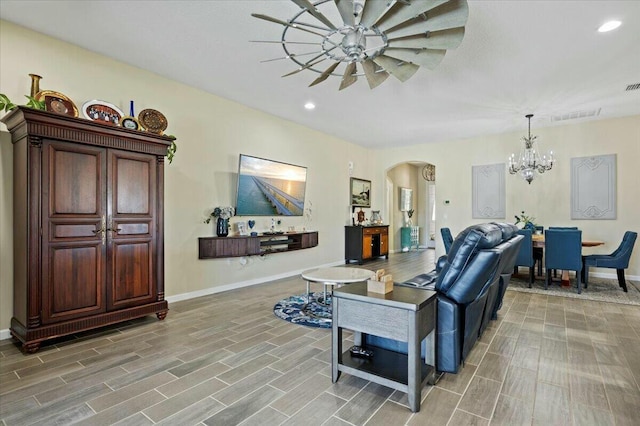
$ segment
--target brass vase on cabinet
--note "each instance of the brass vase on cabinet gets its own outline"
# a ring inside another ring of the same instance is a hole
[[[31,85],[30,96],[34,99],[39,91],[40,91],[39,86],[39,82],[42,78],[42,77],[36,74],[28,74],[31,78]]]

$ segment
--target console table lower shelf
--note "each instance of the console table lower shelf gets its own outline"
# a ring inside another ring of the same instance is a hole
[[[416,412],[420,410],[421,390],[426,383],[435,384],[437,376],[435,366],[436,353],[435,338],[436,308],[436,292],[395,286],[393,292],[386,294],[368,293],[366,283],[357,283],[334,290],[333,296],[332,327],[332,379],[335,384],[342,372],[407,393],[411,411]],[[407,355],[377,347],[370,347],[374,353],[372,358],[360,358],[352,357],[348,349],[343,352],[342,345],[342,329],[354,330],[354,343],[362,347],[364,334],[368,334],[397,340],[408,343]],[[421,360],[421,341],[427,338],[427,350],[425,362]]]

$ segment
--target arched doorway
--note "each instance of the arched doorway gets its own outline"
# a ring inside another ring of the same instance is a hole
[[[418,227],[418,247],[423,248],[435,248],[435,196],[436,186],[434,165],[425,161],[407,161],[396,165],[388,169],[386,173],[385,207],[389,225],[389,247],[392,252],[406,251],[416,246],[407,246],[407,233],[411,231],[407,229],[409,210],[413,210],[411,218],[411,224]],[[409,207],[400,205],[401,193],[411,194],[411,203]],[[405,238],[403,243],[403,233]]]

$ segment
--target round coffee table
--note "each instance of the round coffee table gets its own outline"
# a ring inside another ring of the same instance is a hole
[[[307,303],[309,303],[310,297],[310,283],[323,283],[323,301],[318,303],[326,304],[327,296],[327,289],[330,285],[333,289],[333,286],[364,281],[373,277],[374,272],[366,269],[351,267],[325,267],[308,270],[301,273],[301,277],[306,280]]]

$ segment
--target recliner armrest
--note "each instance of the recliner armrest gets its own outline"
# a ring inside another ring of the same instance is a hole
[[[405,286],[410,287],[418,287],[422,289],[434,290],[437,279],[439,274],[436,270],[432,270],[431,272],[419,275],[402,283],[396,283],[395,285]]]
[[[448,255],[443,255],[437,260],[436,265],[436,272],[440,272],[447,262]]]

